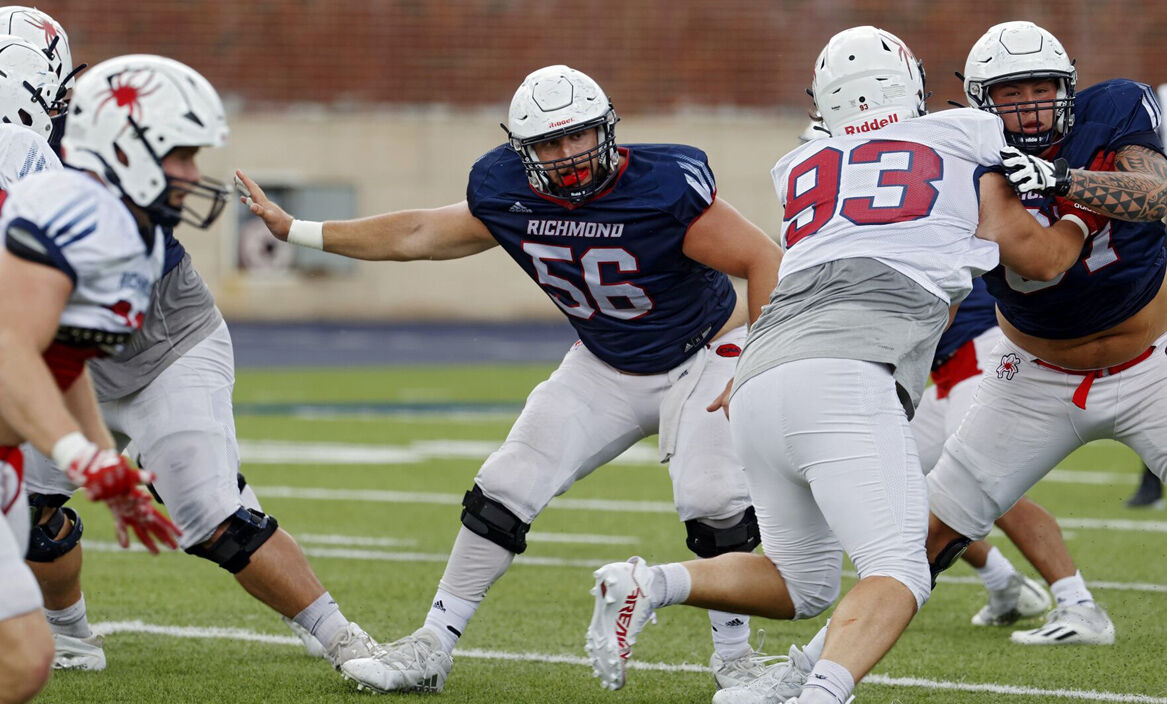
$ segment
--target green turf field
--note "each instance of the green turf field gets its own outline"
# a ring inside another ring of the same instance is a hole
[[[470,485],[481,459],[501,441],[526,392],[550,371],[545,365],[240,372],[236,398],[245,474],[269,512],[297,538],[345,613],[380,640],[394,640],[421,625],[458,526],[460,496]],[[1125,509],[1140,466],[1132,453],[1116,444],[1096,444],[1074,454],[1031,494],[1061,519],[1071,551],[1119,630],[1114,647],[1027,648],[1009,643],[1009,629],[975,628],[968,621],[983,603],[984,592],[964,565],[954,568],[899,643],[856,692],[859,702],[952,703],[1100,701],[1167,703],[1167,514]],[[455,652],[455,668],[439,702],[709,702],[714,690],[711,676],[700,669],[712,653],[705,613],[682,606],[664,610],[640,637],[633,659],[652,668],[631,671],[628,685],[616,694],[602,690],[583,661],[584,634],[593,603],[588,592],[593,567],[638,553],[652,562],[688,559],[683,528],[669,511],[671,487],[650,440],[613,465],[603,468],[562,498],[606,500],[602,511],[555,502],[535,524],[527,553],[491,591]],[[308,659],[276,615],[246,595],[223,570],[182,553],[159,556],[117,550],[106,509],[78,499],[87,527],[83,583],[91,621],[104,627],[109,668],[101,673],[56,672],[38,702],[309,702],[370,700],[322,661]],[[781,654],[792,641],[804,642],[823,624],[824,618],[796,623],[753,620],[766,634],[766,650]],[[1005,553],[1021,567],[1016,549],[999,542]]]

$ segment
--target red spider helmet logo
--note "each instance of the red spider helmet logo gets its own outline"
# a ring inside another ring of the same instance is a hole
[[[46,46],[52,46],[52,42],[58,35],[57,30],[53,23],[46,18],[30,18],[25,21],[36,29],[44,30],[45,42]]]
[[[139,70],[129,70],[114,75],[109,78],[109,89],[95,111],[95,119],[104,107],[112,101],[119,108],[129,108],[129,119],[141,119],[143,108],[141,99],[157,92],[163,86],[153,71]]]

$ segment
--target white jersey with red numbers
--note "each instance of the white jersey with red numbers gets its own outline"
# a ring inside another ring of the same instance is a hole
[[[46,140],[26,127],[10,123],[0,123],[0,190],[6,191],[13,183],[31,174],[45,171],[62,169],[62,164]]]
[[[10,186],[0,219],[0,228],[8,251],[15,256],[58,269],[72,280],[74,287],[60,319],[58,341],[78,347],[115,348],[140,328],[150,301],[152,287],[161,275],[164,252],[162,239],[152,227],[142,232],[124,203],[98,180],[80,171],[62,170],[32,174]]]
[[[978,218],[978,178],[987,168],[1000,164],[999,150],[1005,146],[1002,123],[995,115],[972,109],[957,109],[917,118],[858,135],[817,140],[801,146],[780,159],[772,171],[776,192],[785,206],[781,244],[786,251],[780,270],[780,278],[833,260],[869,257],[890,266],[949,303],[960,301],[971,289],[971,278],[998,265],[999,255],[996,244],[973,236]]]

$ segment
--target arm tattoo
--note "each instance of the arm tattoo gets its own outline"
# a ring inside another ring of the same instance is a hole
[[[1140,146],[1131,145],[1119,149],[1114,161],[1115,171],[1093,171],[1077,169],[1071,171],[1071,185],[1068,198],[1115,219],[1131,221],[1152,221],[1162,219],[1167,213],[1167,160],[1163,155]]]

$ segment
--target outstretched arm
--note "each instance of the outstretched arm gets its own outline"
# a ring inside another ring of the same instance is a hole
[[[489,249],[497,244],[484,224],[472,214],[466,201],[438,208],[398,211],[365,218],[317,223],[295,220],[278,205],[266,197],[261,187],[241,171],[236,171],[236,185],[240,192],[240,199],[254,215],[260,218],[277,239],[316,248],[354,258],[369,260],[409,261],[422,259],[440,260],[464,257]]]

